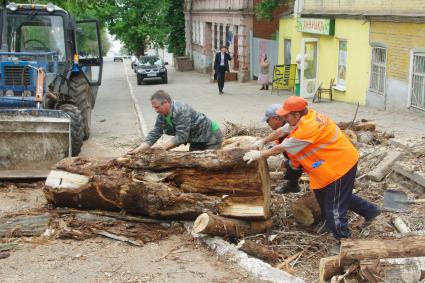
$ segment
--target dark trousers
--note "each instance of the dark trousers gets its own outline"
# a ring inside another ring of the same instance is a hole
[[[284,180],[288,180],[289,184],[289,185],[294,186],[298,185],[298,181],[302,174],[302,169],[300,168],[293,169],[295,168],[293,168],[289,165],[290,163],[289,159],[286,159],[284,165],[285,163],[285,168],[286,170],[284,176]],[[287,155],[284,154],[286,158],[288,158]]]
[[[217,80],[219,92],[222,92],[224,87],[225,76],[225,72],[226,72],[225,66],[219,66],[219,68],[217,74]]]
[[[378,214],[378,208],[376,205],[369,202],[356,195],[353,195],[352,192],[355,180],[357,168],[357,163],[353,168],[348,171],[344,176],[332,183],[321,189],[315,189],[314,192],[321,209],[322,215],[325,218],[327,227],[333,234],[336,239],[348,238],[352,236],[348,225],[347,211],[349,209],[362,216],[367,220]]]
[[[219,149],[221,146],[223,139],[223,135],[221,129],[218,129],[217,131],[211,138],[207,143],[190,143],[189,150],[190,151],[197,151],[212,150]]]

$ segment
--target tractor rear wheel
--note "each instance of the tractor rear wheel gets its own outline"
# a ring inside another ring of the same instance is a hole
[[[81,152],[81,148],[83,143],[83,129],[82,118],[80,110],[74,105],[70,104],[64,104],[59,106],[59,110],[61,110],[70,116],[71,122],[70,129],[71,133],[71,152],[72,156],[77,156]]]
[[[82,74],[71,76],[69,83],[69,94],[72,100],[81,112],[83,127],[82,126],[83,132],[83,139],[86,140],[89,138],[90,134],[91,123],[92,101],[92,97],[91,88],[89,84]]]

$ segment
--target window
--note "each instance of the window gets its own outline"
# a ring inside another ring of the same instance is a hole
[[[347,58],[347,41],[345,40],[339,40],[339,44],[338,63],[338,67],[337,86],[340,86],[345,87],[346,85],[346,78]]]
[[[59,60],[61,61],[65,60],[65,53],[66,51],[65,44],[63,20],[61,16],[50,16],[38,15],[36,13],[30,15],[10,14],[6,17],[8,22],[7,29],[7,35],[9,51],[16,52],[57,52]]]
[[[386,48],[380,47],[372,47],[371,69],[370,86],[370,90],[382,95],[386,94],[385,93],[386,77]]]
[[[411,78],[411,106],[425,111],[425,53],[413,53],[412,67]]]

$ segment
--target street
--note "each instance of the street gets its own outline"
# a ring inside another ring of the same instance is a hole
[[[148,243],[142,247],[136,247],[123,243],[99,237],[83,241],[67,240],[57,240],[40,242],[35,237],[21,240],[16,251],[12,252],[10,257],[1,261],[0,282],[145,282],[262,282],[236,267],[229,264],[227,260],[219,257],[195,241],[187,234],[181,234],[156,242]],[[124,70],[124,65],[128,70],[132,84],[136,81],[128,62],[113,62],[109,59],[105,64],[104,77],[92,118],[92,133],[90,139],[85,142],[81,156],[108,158],[120,156],[141,141],[136,114],[130,95]],[[37,183],[12,185],[5,183],[0,186],[0,216],[23,211],[42,208],[46,203],[42,190],[42,182]],[[149,97],[152,91],[162,85],[134,86],[137,97]],[[147,101],[141,103],[146,115],[147,125],[152,126],[155,116],[148,106]],[[178,83],[173,77],[169,85],[177,89],[188,89],[182,82]]]
[[[216,255],[184,233],[156,242],[148,243],[142,247],[136,247],[120,242],[98,237],[82,241],[70,240],[55,240],[40,242],[36,239],[29,238],[20,240],[18,249],[7,259],[3,259],[0,271],[0,281],[5,282],[180,282],[263,282],[233,265],[226,259]],[[169,67],[169,84],[149,83],[138,86],[135,76],[127,59],[123,63],[106,60],[104,67],[104,78],[93,113],[91,138],[84,144],[81,156],[104,158],[119,157],[142,141],[142,131],[151,129],[155,121],[156,115],[149,103],[150,96],[158,89],[163,89],[171,94],[174,99],[185,101],[197,110],[203,112],[221,124],[226,120],[247,125],[263,126],[259,122],[267,105],[273,103],[281,103],[289,94],[261,92],[255,82],[242,84],[235,82],[226,83],[223,96],[218,95],[216,84],[210,83],[208,76],[194,72],[176,72]],[[29,184],[3,184],[0,191],[0,214],[4,215],[42,207],[46,204],[42,191],[42,182]],[[399,135],[404,135],[420,137],[425,130],[425,125],[420,122],[421,116],[402,113],[391,113],[360,107],[356,119],[370,119],[376,122],[380,130],[392,129]],[[357,105],[333,102],[311,105],[316,109],[324,112],[337,121],[351,121]],[[141,111],[143,126],[139,125],[136,108],[133,103],[130,87]],[[178,247],[178,252],[173,254]]]

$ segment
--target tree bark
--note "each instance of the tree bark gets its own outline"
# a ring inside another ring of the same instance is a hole
[[[407,237],[390,239],[366,240],[343,240],[341,244],[340,257],[340,265],[346,266],[356,261],[360,261],[368,259],[393,258],[416,257],[425,256],[425,237],[421,236],[411,236]]]
[[[258,258],[267,262],[273,265],[274,265],[279,262],[280,257],[279,253],[276,252],[272,250],[268,247],[250,240],[243,240],[238,243],[238,249],[239,249],[252,256]]]
[[[40,215],[25,215],[10,217],[3,217],[0,221],[0,237],[23,236],[38,236],[44,233],[48,226],[50,218],[49,214],[44,214]]]
[[[197,233],[201,233],[206,234],[217,236],[238,237],[238,238],[253,234],[260,233],[264,232],[272,227],[272,223],[271,220],[261,221],[248,221],[236,219],[227,218],[216,215],[208,214],[209,213],[204,213],[196,218],[193,226],[193,230]]]
[[[153,149],[135,156],[127,156],[107,161],[102,161],[85,158],[69,158],[58,163],[46,180],[44,191],[48,201],[56,206],[69,207],[84,209],[97,209],[117,211],[125,210],[131,213],[160,218],[175,218],[194,219],[203,212],[219,213],[223,215],[242,218],[265,219],[269,218],[270,197],[270,177],[266,161],[262,159],[248,166],[241,158],[246,151],[241,149],[208,151],[182,152]]]
[[[295,201],[292,207],[295,220],[300,223],[306,225],[311,225],[317,221],[321,218],[321,212],[320,207],[317,201],[313,192],[309,191],[298,199],[299,200]]]
[[[360,261],[360,273],[370,282],[418,282],[421,280],[422,274],[425,270],[425,257],[418,257],[414,258],[406,258],[386,259],[364,260]]]
[[[319,266],[319,281],[320,283],[324,283],[329,280],[335,275],[342,273],[342,269],[339,264],[339,257],[337,254],[336,256],[332,256],[323,258],[321,258]]]

